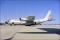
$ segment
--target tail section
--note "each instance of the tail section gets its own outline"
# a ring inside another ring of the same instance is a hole
[[[51,10],[49,10],[48,13],[44,19],[44,20],[48,21],[46,20],[51,21],[52,19]]]

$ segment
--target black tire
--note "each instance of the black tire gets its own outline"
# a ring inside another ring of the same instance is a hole
[[[14,22],[11,23],[14,24]]]
[[[9,25],[12,26],[12,24]]]
[[[8,24],[7,20],[5,23],[6,24]]]
[[[30,25],[24,25],[27,26],[32,26]]]
[[[40,25],[42,25],[41,22]]]
[[[10,25],[10,26],[14,25],[14,23],[13,21]]]
[[[36,21],[34,24],[36,25]]]
[[[25,24],[25,26],[31,26],[31,24]]]

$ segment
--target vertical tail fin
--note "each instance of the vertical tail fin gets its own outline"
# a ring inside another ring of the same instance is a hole
[[[52,20],[51,10],[49,10],[48,13],[44,19],[45,20]]]

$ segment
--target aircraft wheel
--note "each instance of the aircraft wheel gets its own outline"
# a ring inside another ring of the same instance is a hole
[[[14,22],[12,22],[12,25],[14,25]]]
[[[10,26],[14,25],[14,23],[13,21],[10,25]]]
[[[14,24],[14,22],[11,23]]]
[[[6,24],[8,24],[7,20],[5,23]]]
[[[31,26],[31,24],[25,24],[25,26]]]
[[[30,25],[24,25],[27,26],[32,26]]]
[[[12,26],[12,24],[9,25]]]
[[[41,24],[40,23],[40,25],[41,25]]]
[[[36,21],[34,24],[36,25]]]

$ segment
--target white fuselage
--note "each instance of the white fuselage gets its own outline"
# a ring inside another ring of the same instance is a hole
[[[9,20],[8,24],[25,24],[26,22],[27,21],[15,20]]]
[[[26,21],[24,20],[9,20],[8,24],[26,24]],[[34,20],[35,23],[38,24],[44,21],[42,20]]]

